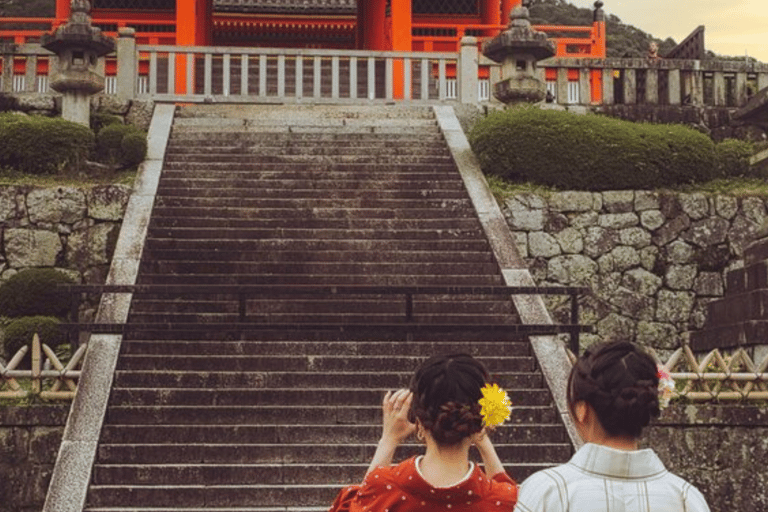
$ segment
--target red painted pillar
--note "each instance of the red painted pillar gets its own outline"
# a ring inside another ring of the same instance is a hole
[[[392,31],[391,39],[392,41],[392,50],[400,52],[412,52],[412,5],[411,0],[401,0],[399,1],[393,1],[391,5]],[[394,62],[393,71],[393,94],[396,99],[404,99],[404,62],[400,60]]]
[[[501,23],[502,9],[501,3],[497,0],[484,0],[481,5],[482,23],[486,25],[498,25]],[[488,30],[484,31],[484,35],[492,37],[497,34],[497,30]]]
[[[386,46],[386,0],[369,0],[365,10],[365,49],[382,51],[388,49]]]
[[[71,0],[56,0],[56,15],[55,13],[56,20],[55,22],[56,26],[62,24],[69,18],[71,11]]]
[[[521,0],[501,0],[501,17],[500,15],[502,25],[508,25],[510,20],[510,15],[513,8],[521,3]]]
[[[211,43],[212,35],[212,0],[176,0],[176,45],[181,46],[203,46]],[[186,72],[187,65],[185,56],[179,55],[176,60],[176,94],[185,94],[187,81]]]

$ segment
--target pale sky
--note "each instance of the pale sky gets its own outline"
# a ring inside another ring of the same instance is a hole
[[[745,52],[763,62],[768,63],[768,0],[604,0],[606,13],[616,15],[626,24],[632,25],[663,40],[671,36],[678,44],[699,25],[705,25],[705,41],[707,49],[722,55],[743,56]],[[578,7],[593,7],[594,0],[569,0]]]

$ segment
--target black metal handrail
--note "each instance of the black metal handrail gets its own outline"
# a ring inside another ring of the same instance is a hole
[[[205,295],[237,295],[239,304],[238,319],[236,326],[239,330],[328,329],[343,331],[380,328],[392,331],[415,332],[425,330],[441,331],[479,328],[490,330],[533,335],[569,333],[571,351],[578,354],[580,332],[592,332],[592,327],[578,324],[579,312],[578,296],[590,292],[586,287],[480,286],[431,286],[330,285],[247,285],[191,284],[187,285],[139,284],[135,285],[65,285],[77,297],[72,303],[73,318],[77,318],[82,296],[91,293],[111,293],[148,294],[174,296]],[[414,323],[413,297],[420,295],[495,295],[502,296],[525,295],[570,295],[570,321],[566,324],[481,324],[434,323],[422,324]],[[246,309],[247,300],[259,296],[277,296],[281,295],[320,295],[331,296],[354,295],[402,295],[404,299],[404,323],[375,324],[339,323],[297,323],[285,324],[248,321]],[[63,324],[67,328],[81,332],[118,334],[140,329],[175,329],[188,330],[205,326],[210,327],[218,324],[212,323],[198,323],[181,322],[172,324],[166,323],[119,324],[99,323],[82,324],[78,323]]]

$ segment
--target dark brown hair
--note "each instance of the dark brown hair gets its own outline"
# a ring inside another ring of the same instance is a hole
[[[568,388],[568,404],[572,411],[575,403],[585,401],[593,407],[602,426],[610,436],[638,438],[644,427],[648,425],[652,417],[659,417],[658,384],[657,367],[653,358],[634,343],[626,342],[614,342],[591,346],[575,364],[569,377]]]
[[[482,430],[482,419],[478,402],[482,395],[481,389],[489,379],[488,372],[480,362],[468,354],[454,354],[443,356],[434,356],[423,363],[416,372],[411,382],[410,389],[414,395],[409,414],[409,421],[414,422],[418,419],[439,445],[453,445]]]

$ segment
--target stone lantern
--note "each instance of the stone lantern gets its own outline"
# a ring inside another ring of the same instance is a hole
[[[514,9],[510,15],[510,22],[506,30],[484,45],[483,52],[485,56],[502,65],[501,74],[502,80],[494,86],[494,96],[503,103],[511,104],[521,102],[540,102],[546,98],[546,84],[536,76],[536,65],[537,61],[554,56],[556,52],[554,43],[548,40],[546,34],[533,29],[530,23],[529,6],[532,0],[523,0],[522,4]]]
[[[58,68],[51,78],[50,85],[53,90],[62,93],[62,117],[67,120],[88,126],[90,119],[90,96],[104,90],[105,77],[97,71],[98,59],[115,50],[115,43],[113,39],[101,34],[101,30],[92,26],[90,16],[91,6],[89,0],[71,0],[71,16],[67,23],[61,26],[53,34],[45,34],[42,39],[42,46],[58,56]]]

